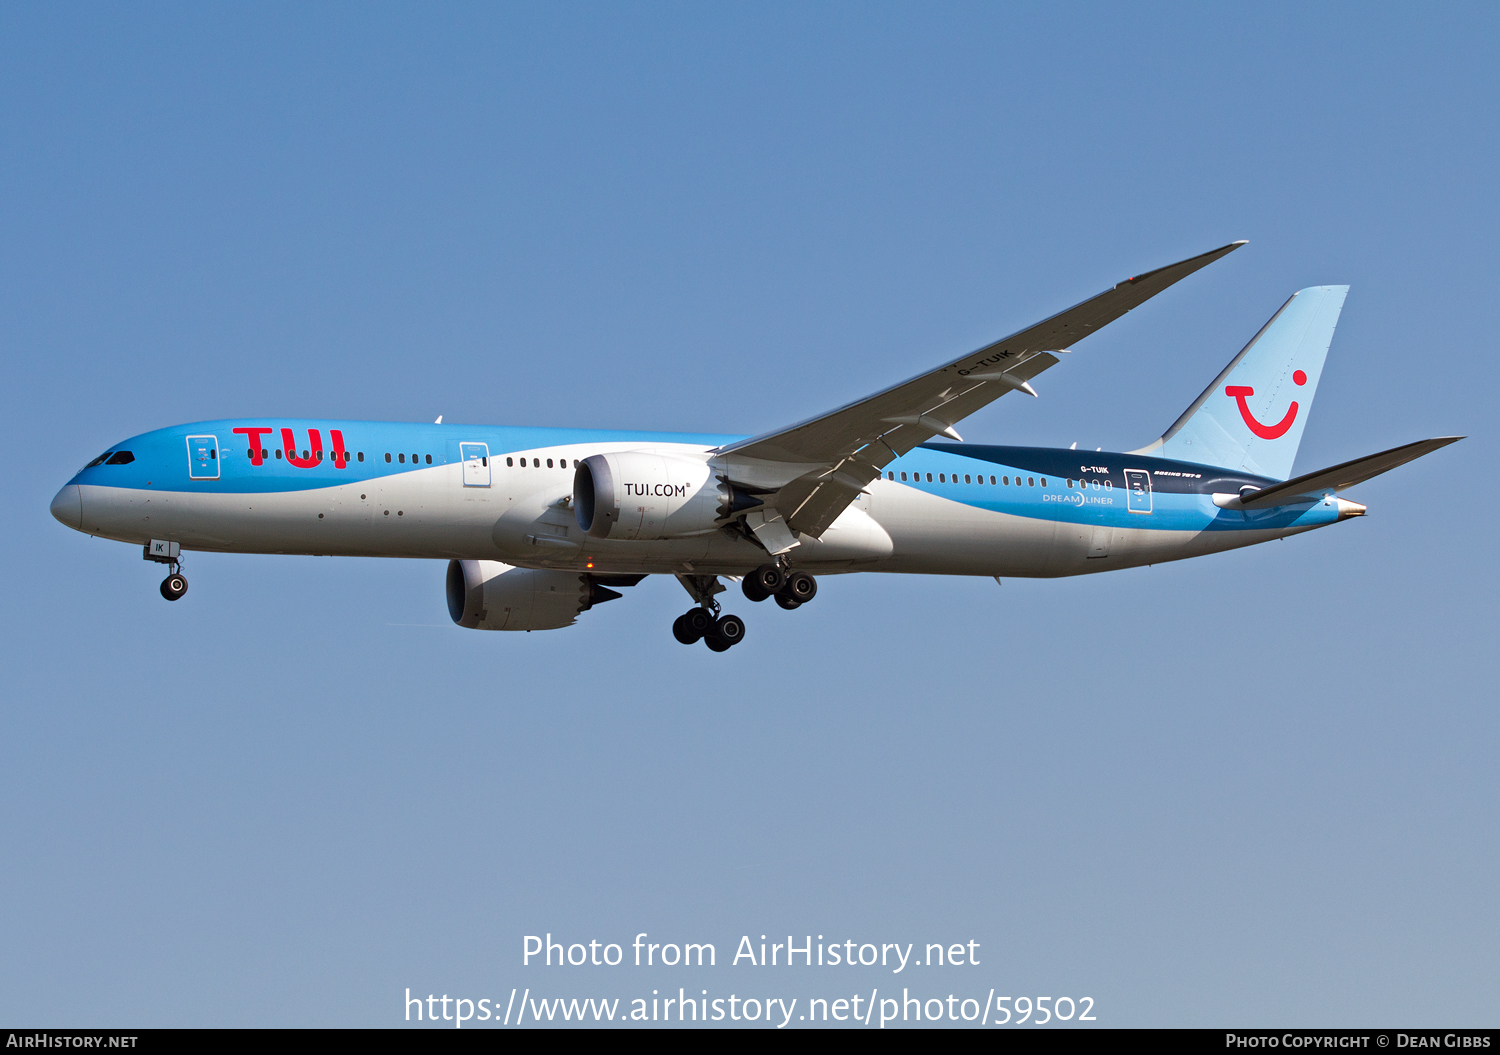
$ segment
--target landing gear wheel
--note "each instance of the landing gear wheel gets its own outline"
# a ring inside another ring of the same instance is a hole
[[[749,599],[756,601],[762,600],[778,592],[784,585],[786,578],[781,568],[775,564],[768,563],[760,566],[745,579],[742,588]],[[754,597],[754,592],[761,595]]]
[[[775,602],[785,610],[793,610],[800,607],[802,603],[788,596],[784,593],[779,593],[775,595]]]
[[[742,619],[732,614],[721,617],[715,624],[711,632],[705,636],[705,641],[713,651],[724,651],[743,640],[746,628]]]
[[[674,622],[672,629],[674,637],[681,643],[690,645],[703,638],[714,628],[715,624],[709,612],[701,607],[695,607],[677,618]]]
[[[787,576],[785,583],[778,592],[778,598],[783,595],[801,604],[806,603],[813,599],[817,592],[817,584],[815,578],[806,572],[796,571]]]
[[[188,583],[183,575],[174,572],[162,581],[160,588],[161,595],[168,601],[175,601],[179,599],[187,592]]]

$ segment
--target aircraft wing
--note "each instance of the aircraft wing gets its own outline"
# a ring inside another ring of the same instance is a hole
[[[1427,439],[1344,463],[1256,491],[1242,498],[1239,504],[1241,508],[1256,509],[1288,504],[1300,500],[1314,499],[1349,488],[1464,438],[1455,436]]]
[[[818,537],[889,462],[939,434],[959,439],[954,424],[1014,389],[1036,395],[1028,382],[1059,361],[1056,355],[1197,270],[1246,244],[1240,241],[1180,262],[1135,276],[1056,315],[923,374],[816,418],[718,449],[716,461],[727,468],[729,481],[757,494],[776,494],[766,500],[772,520],[777,513],[792,530]]]

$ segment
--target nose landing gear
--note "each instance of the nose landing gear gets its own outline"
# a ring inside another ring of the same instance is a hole
[[[188,583],[184,576],[179,572],[174,571],[163,580],[160,586],[161,595],[168,601],[175,601],[179,599],[187,592]]]
[[[151,540],[143,549],[143,560],[169,565],[170,574],[161,582],[160,591],[163,598],[169,601],[177,601],[187,592],[188,582],[181,573],[180,554],[180,547],[178,543],[161,540]]]

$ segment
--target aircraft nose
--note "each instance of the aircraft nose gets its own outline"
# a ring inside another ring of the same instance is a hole
[[[81,505],[81,490],[76,484],[67,484],[59,491],[50,504],[50,511],[58,521],[75,530],[81,530],[82,518]]]

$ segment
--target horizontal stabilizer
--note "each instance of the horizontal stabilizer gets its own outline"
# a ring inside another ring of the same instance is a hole
[[[1240,508],[1255,509],[1289,504],[1299,500],[1314,500],[1356,485],[1464,438],[1456,436],[1429,439],[1408,444],[1383,452],[1350,461],[1248,494],[1239,502]]]

